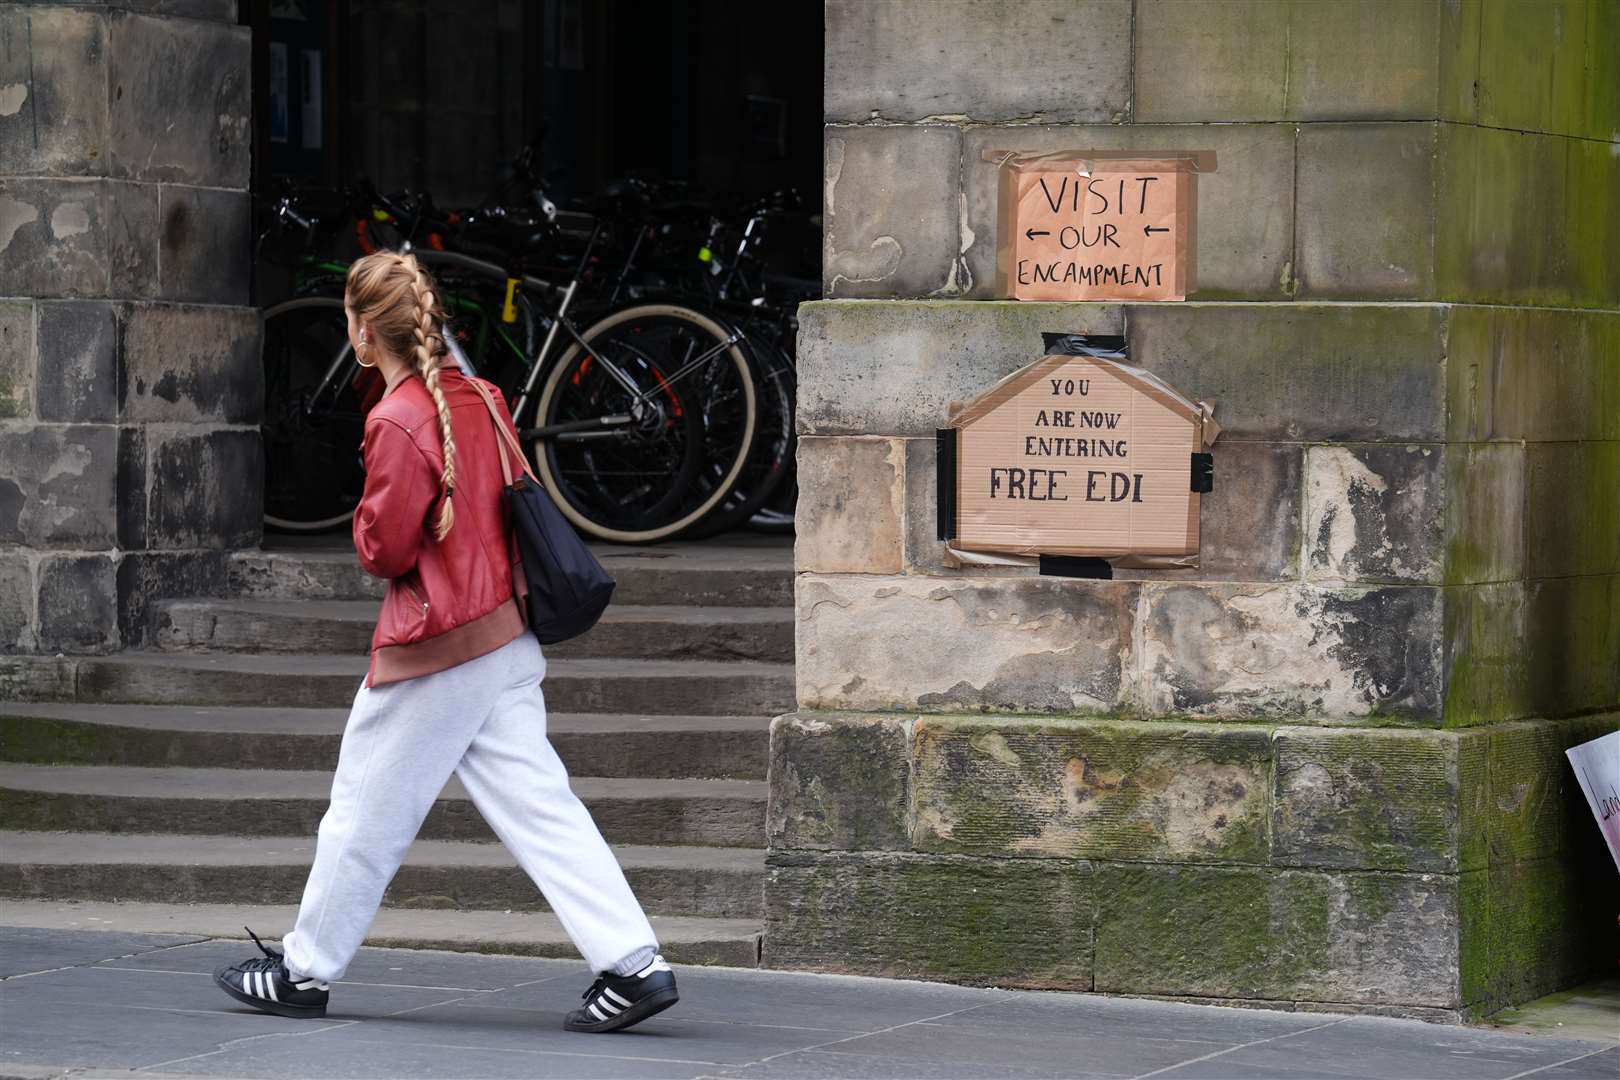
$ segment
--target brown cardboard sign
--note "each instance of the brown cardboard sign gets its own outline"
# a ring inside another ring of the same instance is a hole
[[[1172,565],[1192,565],[1199,548],[1200,459],[1218,432],[1209,405],[1189,400],[1150,373],[1125,361],[1123,338],[1073,337],[1080,345],[1071,351],[1052,353],[1001,380],[954,415],[954,488],[943,495],[954,506],[949,541],[952,551],[1121,558],[1133,556],[1182,557]]]
[[[1120,151],[1071,151],[1033,156],[989,149],[984,156],[999,163],[997,292],[1019,300],[1072,301],[1125,300],[1183,300],[1196,286],[1196,215],[1198,174],[1215,170],[1214,152],[1144,153]]]

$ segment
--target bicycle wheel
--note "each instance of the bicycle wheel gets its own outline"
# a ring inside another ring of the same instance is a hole
[[[352,381],[357,368],[349,343],[342,300],[334,297],[310,297],[288,301],[266,310],[263,314],[265,525],[287,531],[316,532],[349,522],[364,490],[364,473],[361,452],[365,419]]]
[[[608,314],[581,334],[587,348],[574,341],[547,374],[535,411],[538,426],[544,427],[628,414],[635,420],[624,426],[537,438],[532,451],[539,476],[567,518],[589,536],[621,543],[647,543],[672,538],[722,504],[737,484],[754,443],[758,422],[758,407],[749,357],[727,328],[709,316],[679,304],[645,303]],[[609,364],[626,378],[627,387],[613,374]],[[712,352],[712,358],[693,367],[694,361]]]
[[[751,352],[756,360],[756,396],[759,402],[760,420],[754,449],[733,491],[717,509],[683,532],[682,539],[706,538],[737,527],[747,522],[769,501],[783,480],[792,470],[796,441],[794,428],[795,372],[790,359],[770,343],[757,343],[750,339]]]

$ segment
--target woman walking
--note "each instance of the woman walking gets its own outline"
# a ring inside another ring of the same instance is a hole
[[[497,388],[462,375],[439,336],[443,318],[433,281],[411,255],[381,252],[359,259],[349,270],[345,294],[349,338],[359,362],[382,375],[387,389],[364,423],[365,490],[352,525],[359,562],[370,574],[390,579],[372,641],[370,664],[345,728],[329,806],[319,826],[317,850],[295,925],[278,952],[254,939],[264,955],[217,970],[215,981],[230,996],[267,1012],[294,1017],[324,1017],[332,981],[340,980],[377,913],[384,892],[452,770],[458,775],[480,813],[543,893],[573,942],[599,976],[564,1022],[568,1030],[602,1032],[623,1029],[676,1003],[675,977],[658,952],[656,937],[590,814],[569,788],[566,771],[546,737],[546,710],[540,684],[547,664],[514,593],[513,550],[499,454],[509,453],[494,425],[514,426]]]

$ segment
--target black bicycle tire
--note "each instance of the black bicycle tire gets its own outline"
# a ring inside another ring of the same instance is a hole
[[[623,530],[610,528],[590,519],[567,499],[563,486],[558,484],[542,440],[531,440],[530,452],[540,480],[552,494],[559,508],[577,529],[596,539],[625,544],[655,543],[675,538],[723,502],[736,483],[753,449],[759,415],[750,356],[738,341],[725,351],[741,369],[748,419],[737,460],[730,465],[724,478],[698,508],[673,524],[649,530]],[[724,321],[683,303],[668,301],[634,303],[610,312],[579,333],[579,339],[589,342],[596,335],[634,318],[653,316],[683,318],[722,340],[733,333]],[[545,417],[555,390],[581,348],[580,340],[572,341],[546,374],[533,416]]]

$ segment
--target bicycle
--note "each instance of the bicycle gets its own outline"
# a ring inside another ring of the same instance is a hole
[[[467,238],[473,223],[434,219],[423,209],[385,200],[382,210],[406,227],[404,244],[440,277],[447,309],[489,319],[490,307],[479,291],[502,290],[501,323],[518,324],[520,308],[543,338],[537,345],[498,329],[491,342],[493,355],[514,361],[515,376],[503,388],[538,471],[562,511],[583,532],[602,539],[630,543],[659,541],[681,534],[720,504],[735,486],[753,447],[758,415],[752,362],[740,334],[720,319],[676,301],[648,301],[610,311],[581,330],[569,316],[600,235],[596,227],[563,286],[526,272],[524,254]],[[332,468],[320,483],[311,484],[306,473],[321,458],[347,460],[337,442],[363,429],[363,410],[352,376],[358,370],[346,341],[333,333],[343,308],[338,297],[306,296],[266,312],[267,390],[285,372],[277,414],[266,418],[267,522],[279,499],[298,502],[298,514],[275,513],[276,521],[307,530],[332,526],[351,516],[364,482],[347,467]],[[498,262],[450,249],[464,242],[503,259]],[[423,247],[412,239],[426,227],[440,242]],[[480,282],[470,298],[457,287]],[[274,450],[282,464],[273,470],[268,463]]]

